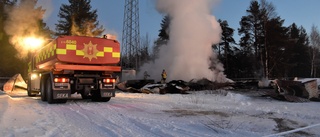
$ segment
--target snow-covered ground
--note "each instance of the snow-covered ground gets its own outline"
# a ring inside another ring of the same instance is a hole
[[[110,137],[118,136],[129,137],[136,137],[141,136],[145,137],[162,136],[168,137],[173,136],[195,137],[218,136],[254,137],[259,136],[274,136],[279,135],[290,136],[320,136],[320,102],[315,102],[295,103],[283,102],[268,98],[256,96],[253,94],[245,94],[230,92],[226,95],[222,94],[216,94],[216,91],[203,91],[185,95],[177,94],[171,94],[161,95],[157,94],[119,93],[107,103],[100,103],[77,99],[71,100],[64,104],[48,104],[40,100],[40,97],[11,97],[0,90],[0,137],[29,137],[33,136],[76,137]],[[284,133],[295,129],[299,131],[293,133]]]

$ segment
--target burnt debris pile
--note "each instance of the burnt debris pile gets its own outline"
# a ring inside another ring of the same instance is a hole
[[[197,80],[194,79],[188,82],[181,80],[173,80],[166,83],[155,83],[154,80],[128,80],[117,84],[117,88],[122,91],[124,92],[139,93],[145,93],[150,94],[148,93],[168,94],[189,94],[188,91],[193,91],[210,90],[214,90],[226,88],[230,88],[233,84],[234,83],[223,83],[213,82],[205,78]]]
[[[227,83],[229,82],[223,83],[213,82],[205,78],[197,80],[194,79],[189,82],[188,81],[188,86],[189,86],[191,91],[209,90],[214,90],[218,89],[229,88],[233,86],[235,84],[231,83]]]

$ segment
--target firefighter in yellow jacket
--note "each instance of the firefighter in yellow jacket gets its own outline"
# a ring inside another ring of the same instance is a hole
[[[161,82],[162,83],[166,83],[167,74],[165,70],[163,69],[161,76],[162,77]]]

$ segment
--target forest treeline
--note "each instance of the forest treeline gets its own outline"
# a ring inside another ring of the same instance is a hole
[[[219,59],[224,66],[227,77],[232,78],[281,78],[304,77],[320,77],[320,72],[319,61],[320,34],[317,26],[313,25],[309,34],[305,28],[293,22],[290,26],[284,26],[284,20],[277,14],[275,6],[270,2],[263,0],[258,1],[252,0],[248,5],[246,12],[239,21],[240,28],[231,28],[228,24],[228,20],[218,20],[222,30],[221,39],[220,43],[212,45],[212,51],[218,54]],[[38,28],[36,34],[46,36],[49,40],[59,35],[70,35],[101,36],[105,30],[103,26],[99,25],[97,18],[97,10],[91,9],[90,0],[68,0],[70,3],[61,5],[55,30],[50,30],[46,25],[42,18],[37,19],[37,26],[31,26]],[[6,76],[10,77],[17,73],[21,73],[25,77],[27,74],[27,65],[28,59],[16,56],[19,51],[11,41],[13,34],[8,33],[6,27],[11,17],[12,10],[22,9],[22,4],[29,4],[29,13],[40,13],[42,16],[46,10],[36,6],[37,0],[20,0],[20,3],[16,0],[1,0],[0,3],[0,52],[1,50],[0,59],[0,77]],[[169,35],[171,17],[165,16],[160,24],[159,37],[154,41],[150,40],[148,35],[141,37],[139,53],[135,57],[139,59],[139,64],[141,65],[158,57],[159,47],[171,39]],[[23,27],[23,32],[22,37],[30,34],[29,27]],[[240,39],[236,41],[234,38],[236,34]],[[23,15],[17,18],[25,18]]]

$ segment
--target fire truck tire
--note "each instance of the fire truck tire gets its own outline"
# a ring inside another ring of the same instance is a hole
[[[100,95],[94,94],[93,92],[91,100],[94,102],[99,102],[101,98]]]
[[[104,97],[106,98],[101,98],[101,102],[106,102],[110,101],[111,97]]]
[[[57,102],[55,103],[66,103],[67,101],[67,99],[60,99],[55,101]]]
[[[97,91],[92,93],[92,101],[97,102],[107,102],[112,98],[110,97],[106,97],[102,98],[100,94],[100,92],[98,89]]]
[[[92,97],[92,101],[95,102],[106,102],[110,101],[111,97],[103,97],[105,98],[97,97]]]
[[[41,99],[43,101],[47,101],[46,90],[46,83],[45,79],[41,79],[41,83],[40,81],[41,85],[40,85]]]
[[[61,99],[57,100],[53,98],[53,92],[52,85],[50,77],[49,76],[46,82],[46,92],[47,102],[50,104],[61,103],[65,103],[68,101],[65,99]]]
[[[51,79],[49,76],[46,81],[46,97],[49,104],[54,104],[55,102],[55,100],[53,98],[53,93]]]
[[[29,89],[27,91],[29,97],[33,97],[37,95],[34,94],[33,95]]]

